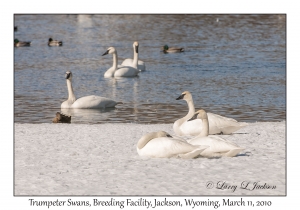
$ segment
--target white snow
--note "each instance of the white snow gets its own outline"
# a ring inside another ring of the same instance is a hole
[[[213,159],[201,158],[188,160],[172,158],[168,159],[144,158],[137,155],[136,145],[141,136],[147,133],[162,130],[174,135],[171,124],[45,124],[23,124],[15,123],[14,153],[15,151],[15,195],[147,195],[286,195],[286,121],[282,122],[262,122],[252,123],[231,135],[226,135],[221,137],[231,140],[246,149],[239,156],[231,158],[217,158]],[[265,189],[246,190],[239,188],[248,184],[247,189],[253,189],[256,182]],[[222,184],[230,189],[217,189],[217,187],[222,188]],[[266,186],[277,187],[274,189],[266,189]]]

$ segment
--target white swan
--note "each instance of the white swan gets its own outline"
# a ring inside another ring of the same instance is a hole
[[[176,121],[173,125],[174,132],[178,135],[190,135],[194,136],[199,135],[202,129],[202,121],[201,119],[197,119],[192,121],[186,121],[189,120],[194,115],[195,111],[194,105],[191,93],[188,91],[184,91],[176,100],[184,99],[188,104],[189,110],[188,114],[184,117]],[[209,129],[209,134],[217,134],[221,133],[226,134],[230,134],[235,131],[249,124],[243,122],[239,122],[231,118],[227,118],[216,114],[211,113],[207,113],[210,126]]]
[[[134,62],[136,55],[137,53],[138,55],[138,50],[136,54],[135,51],[136,53],[135,44],[136,43],[133,43],[134,58],[133,59],[129,58],[125,59],[121,64],[123,66],[130,66],[135,68]],[[145,63],[143,61],[139,60],[138,61],[137,69],[141,70],[139,71],[144,71],[146,70]]]
[[[214,135],[208,135],[209,131],[209,123],[207,114],[204,110],[200,110],[195,113],[195,114],[191,120],[196,119],[201,119],[203,123],[202,124],[202,130],[200,134],[196,137],[187,141],[191,144],[194,145],[209,145],[209,147],[202,152],[201,151],[201,156],[208,157],[220,157],[222,156],[231,157],[235,156],[243,150],[245,149],[243,148],[242,148],[237,145],[236,144],[224,139]]]
[[[137,144],[137,151],[140,156],[150,157],[155,158],[163,158],[178,157],[186,159],[189,159],[197,157],[204,150],[209,146],[202,145],[200,146],[195,146],[190,144],[185,141],[179,139],[175,139],[167,133],[163,131],[158,131],[160,132],[155,132],[149,133],[141,137]]]
[[[118,104],[122,104],[122,102],[116,102],[110,99],[103,97],[93,95],[82,97],[76,100],[76,98],[73,91],[72,84],[72,75],[71,71],[67,71],[65,75],[66,81],[67,81],[68,95],[68,100],[65,101],[61,104],[61,108],[64,109],[74,108],[77,109],[94,109],[103,108],[114,107]]]
[[[104,75],[105,78],[112,77],[134,77],[138,75],[139,71],[137,68],[138,54],[138,42],[135,42],[135,49],[136,49],[134,54],[135,54],[134,64],[133,66],[135,67],[127,66],[119,66],[117,65],[118,61],[118,58],[116,49],[113,47],[109,47],[106,52],[101,56],[103,56],[107,54],[113,54],[113,66],[106,71]]]

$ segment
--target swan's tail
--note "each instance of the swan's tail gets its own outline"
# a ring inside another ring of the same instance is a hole
[[[210,146],[205,145],[201,145],[196,147],[198,148],[188,153],[184,154],[179,154],[179,158],[180,157],[184,159],[190,159],[198,157],[201,153],[203,151],[209,147]]]
[[[224,154],[224,156],[229,157],[233,157],[240,153],[240,152],[244,150],[244,148],[235,148],[237,149],[233,149],[228,152]]]

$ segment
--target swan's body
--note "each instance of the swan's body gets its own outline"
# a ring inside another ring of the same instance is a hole
[[[17,39],[15,39],[14,42],[14,46],[17,47],[24,47],[32,45],[31,44],[31,42],[20,41]]]
[[[121,64],[123,66],[130,66],[135,68],[135,62],[134,64],[135,59],[128,58],[124,60]],[[139,60],[138,59],[137,69],[141,70],[139,71],[144,71],[146,70],[145,63],[143,61]],[[134,55],[135,57],[135,51],[136,51],[135,47],[135,43],[133,43],[133,47]],[[138,55],[138,52],[137,53]]]
[[[134,59],[128,58],[124,60],[121,65],[124,66],[133,66],[133,60]],[[144,61],[138,60],[138,66],[137,68],[141,71],[145,71],[146,69]]]
[[[48,46],[62,46],[63,42],[62,44],[62,41],[54,40],[51,38],[49,38],[48,42]]]
[[[189,143],[193,145],[208,145],[209,147],[202,152],[201,151],[201,156],[208,157],[220,157],[222,156],[231,157],[235,156],[239,153],[245,149],[240,147],[234,143],[214,135],[208,135],[209,129],[209,124],[208,117],[205,111],[203,110],[199,110],[199,111],[195,113],[194,118],[198,117],[197,118],[202,120],[203,125],[201,133],[199,135],[192,139],[188,140],[188,144]]]
[[[134,63],[133,67],[131,66],[119,66],[117,65],[118,61],[118,58],[116,49],[113,47],[108,48],[106,52],[102,55],[111,54],[113,54],[113,66],[106,71],[104,75],[105,78],[112,77],[134,77],[138,75],[139,71],[137,68],[138,62],[138,42],[136,42],[134,43],[135,47],[134,58],[133,64]]]
[[[162,48],[163,52],[166,53],[173,53],[184,52],[184,48],[169,47],[167,46],[169,45],[164,45]]]
[[[83,109],[96,109],[114,107],[118,104],[122,103],[120,102],[116,102],[113,100],[107,98],[94,95],[93,95],[82,97],[76,100],[76,98],[73,91],[72,84],[72,74],[70,71],[66,71],[66,76],[68,91],[69,96],[68,99],[61,104],[61,108],[64,109],[68,108]]]
[[[175,100],[179,100],[181,99],[186,100],[189,108],[189,110],[188,114],[184,117],[176,121],[173,125],[174,132],[178,135],[182,136],[185,135],[190,136],[188,135],[194,136],[199,135],[201,131],[203,126],[202,124],[202,120],[200,119],[196,119],[192,121],[187,121],[194,115],[195,111],[194,105],[191,93],[189,91],[185,91],[184,93]],[[209,134],[220,134],[218,133],[226,134],[230,134],[247,125],[247,123],[239,122],[231,118],[227,118],[216,114],[211,113],[207,113],[209,122]]]
[[[165,158],[178,157],[188,159],[194,158],[198,156],[204,150],[208,147],[203,145],[199,146],[193,145],[179,139],[172,138],[169,134],[163,131],[158,132],[149,133],[143,136],[138,142],[137,147],[137,151],[140,156],[150,157],[155,158]]]

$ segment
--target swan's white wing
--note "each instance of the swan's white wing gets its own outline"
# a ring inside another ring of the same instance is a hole
[[[90,95],[92,96],[86,96],[78,99],[73,103],[72,108],[91,109],[95,108],[95,109],[99,108],[103,108],[114,107],[117,103],[113,100],[107,98],[94,95]]]
[[[200,134],[200,133],[202,129],[202,120],[200,119],[194,119],[196,120],[189,121],[185,121],[179,128],[181,131],[182,135],[190,135],[195,136],[199,134]]]
[[[124,67],[123,67],[116,70],[114,74],[114,77],[133,77],[138,76],[136,75],[140,72],[136,69],[128,66]]]
[[[131,66],[132,68],[133,64],[133,59],[129,58],[128,58],[124,60],[121,65],[120,65],[117,67],[122,66]],[[145,63],[143,61],[139,60],[138,61],[138,69],[142,71],[146,70],[145,69]]]
[[[240,147],[234,143],[219,137],[215,136],[210,136],[206,137],[197,137],[187,141],[193,145],[206,145],[210,146],[209,148],[205,150],[206,152],[217,153],[225,153],[233,149],[237,149]]]
[[[168,158],[180,155],[181,154],[186,154],[191,152],[195,150],[199,150],[201,149],[203,150],[207,147],[203,148],[199,148],[198,146],[188,144],[188,143],[184,142],[184,141],[166,137],[160,137],[150,140],[141,150],[137,149],[139,154],[139,155],[144,156],[160,158]]]
[[[234,119],[225,117],[215,114],[211,113],[207,113],[209,122],[209,134],[218,134],[216,133],[230,134],[235,131],[247,125],[247,123],[241,123],[237,121]]]

